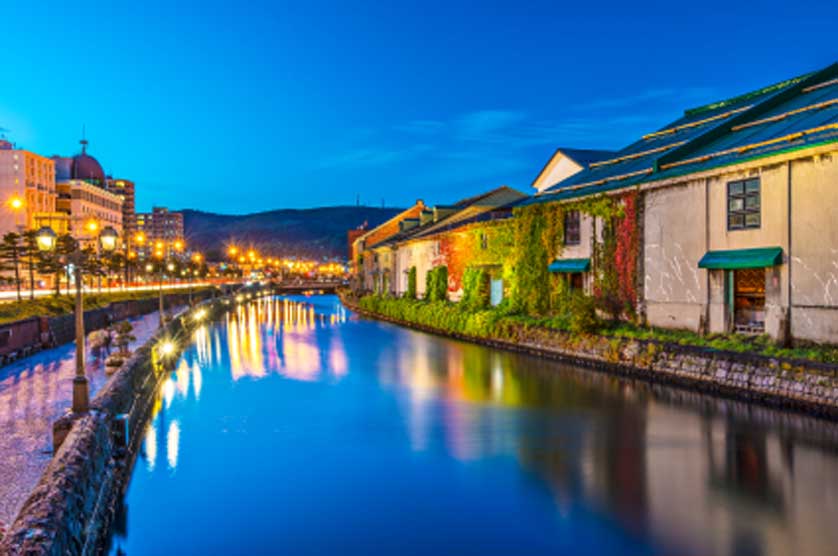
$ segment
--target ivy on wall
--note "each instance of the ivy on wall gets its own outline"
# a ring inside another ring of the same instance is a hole
[[[456,232],[446,234],[440,237],[440,250],[448,267],[449,291],[454,292],[464,288],[465,271],[470,267],[484,267],[490,277],[508,279],[512,273],[510,269],[514,242],[514,227],[511,220],[496,221],[476,223]]]
[[[562,276],[551,275],[546,269],[553,259],[561,257],[564,241],[564,213],[574,210],[593,218],[594,225],[592,247],[593,294],[599,309],[616,318],[624,314],[632,315],[636,304],[637,261],[639,254],[639,236],[637,216],[637,190],[618,197],[602,195],[567,203],[546,203],[530,205],[516,209],[514,216],[516,254],[514,264],[516,281],[511,302],[515,310],[532,315],[537,315],[569,309],[563,306],[567,301],[566,282]]]
[[[489,279],[503,279],[504,295],[502,310],[506,313],[520,313],[535,316],[584,314],[584,329],[592,326],[586,322],[595,319],[594,308],[615,318],[633,316],[637,299],[637,272],[640,253],[638,211],[639,193],[633,191],[619,196],[598,196],[567,203],[541,203],[516,208],[511,219],[476,223],[454,232],[441,234],[438,239],[440,256],[426,278],[426,300],[435,301],[447,300],[449,292],[463,290],[462,305],[464,309],[481,310],[489,306]],[[580,294],[568,292],[566,276],[547,272],[551,261],[561,257],[564,244],[564,214],[572,209],[593,218],[594,226],[592,237],[592,296],[587,302],[580,298]],[[416,298],[416,270],[413,266],[408,273],[407,297]]]
[[[463,296],[460,302],[465,308],[472,310],[481,310],[489,307],[490,296],[489,275],[485,269],[481,267],[468,267],[463,274]]]

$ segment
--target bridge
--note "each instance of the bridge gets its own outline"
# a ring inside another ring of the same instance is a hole
[[[280,294],[303,293],[313,292],[324,293],[336,293],[339,288],[348,286],[348,282],[343,280],[298,280],[293,281],[273,282],[271,286],[275,293]]]

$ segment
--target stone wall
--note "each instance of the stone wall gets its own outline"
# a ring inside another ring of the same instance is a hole
[[[838,419],[838,366],[806,361],[786,360],[757,355],[670,344],[647,340],[623,339],[592,335],[575,336],[556,330],[523,325],[513,325],[506,331],[503,339],[452,335],[441,330],[389,318],[361,310],[350,301],[343,300],[349,308],[361,314],[434,333],[438,333],[501,348],[532,353],[541,356],[569,361],[579,365],[607,370],[628,376],[641,377],[652,381],[685,386],[707,392],[799,410]]]
[[[71,430],[0,544],[0,554],[36,556],[42,555],[99,554],[104,549],[117,506],[126,486],[141,440],[141,433],[149,415],[162,379],[167,373],[155,371],[153,347],[162,336],[176,339],[176,345],[186,345],[193,323],[184,314],[173,320],[133,354],[92,400],[90,412],[74,420]],[[206,301],[204,305],[210,309],[210,318],[215,318],[231,306],[222,301]],[[126,420],[128,432],[127,444],[124,439]]]

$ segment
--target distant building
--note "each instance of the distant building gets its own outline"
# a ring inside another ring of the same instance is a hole
[[[365,222],[358,227],[347,232],[347,239],[348,243],[347,258],[349,260],[350,264],[354,264],[354,259],[355,255],[353,252],[353,246],[354,242],[368,231],[368,224],[369,223]]]
[[[137,231],[136,224],[135,195],[135,185],[133,181],[120,178],[108,178],[106,181],[108,191],[119,195],[122,199],[122,219],[123,227],[126,236],[131,236]]]
[[[113,227],[119,235],[123,235],[123,197],[107,190],[105,173],[98,161],[86,152],[88,142],[83,138],[81,154],[71,157],[54,156],[56,188],[58,196],[56,207],[57,211],[69,215],[69,230],[73,237],[84,242],[93,242],[101,229],[107,226]]]
[[[142,232],[146,237],[148,242],[160,241],[171,242],[184,239],[184,228],[183,213],[170,211],[164,207],[153,207],[152,212],[148,213],[136,213],[136,232]]]
[[[358,288],[368,291],[389,291],[392,278],[388,273],[383,272],[382,268],[389,267],[387,263],[378,260],[378,255],[372,251],[370,247],[384,241],[403,230],[404,226],[402,222],[406,220],[411,221],[418,219],[426,208],[423,200],[417,200],[415,204],[378,226],[361,235],[353,241],[352,253],[355,270],[360,281]]]
[[[73,179],[57,183],[58,196],[57,207],[59,211],[67,214],[70,218],[70,232],[75,239],[86,241],[94,240],[100,230],[107,226],[113,227],[122,238],[123,233],[122,210],[122,197],[107,190],[82,180]]]
[[[0,213],[0,235],[13,231],[37,228],[46,220],[62,221],[63,215],[56,214],[56,195],[55,163],[48,158],[26,150],[18,149],[9,141],[0,138],[0,198],[3,203]]]

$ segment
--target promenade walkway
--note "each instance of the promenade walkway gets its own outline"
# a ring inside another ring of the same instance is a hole
[[[28,495],[36,484],[52,457],[52,423],[67,411],[71,404],[72,382],[75,371],[74,357],[75,344],[71,343],[37,353],[0,369],[0,534],[11,523]],[[91,399],[109,378],[105,372],[104,357],[94,358],[88,349],[87,359],[87,373],[91,388]],[[158,325],[158,312],[129,320],[134,326],[133,335],[137,338],[132,347],[140,345],[153,335]]]

